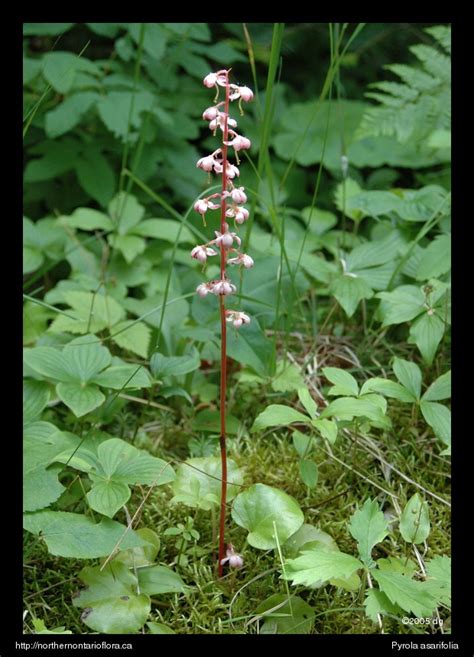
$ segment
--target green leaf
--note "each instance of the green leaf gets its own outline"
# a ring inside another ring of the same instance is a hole
[[[352,317],[359,304],[362,299],[369,299],[373,297],[373,292],[371,287],[361,278],[355,274],[342,273],[333,277],[330,286],[330,290],[342,307],[348,317]]]
[[[416,277],[417,280],[423,281],[438,277],[447,272],[451,269],[451,235],[440,235],[433,240],[425,250],[418,266]]]
[[[105,400],[105,396],[96,385],[74,382],[68,383],[59,383],[56,388],[59,399],[70,408],[77,417],[81,417],[101,405]]]
[[[400,286],[392,292],[379,292],[376,296],[382,300],[380,306],[380,313],[383,319],[383,327],[401,323],[413,319],[425,310],[425,296],[421,290],[416,286]]]
[[[386,409],[386,402],[384,398],[378,395],[366,394],[363,398],[341,397],[333,401],[326,407],[321,415],[326,416],[336,417],[342,420],[351,420],[355,417],[365,417],[377,426],[388,428],[391,426],[389,418],[385,415]]]
[[[382,542],[388,533],[388,522],[375,500],[367,499],[363,506],[354,513],[349,524],[349,530],[354,539],[357,541],[360,558],[368,567],[372,567],[374,563],[371,555],[373,547],[378,543]]]
[[[257,321],[253,318],[250,325],[239,331],[235,330],[227,332],[227,355],[240,363],[249,366],[258,374],[262,376],[266,376],[270,375],[270,355],[272,351],[272,343],[262,330]]]
[[[363,568],[363,564],[356,558],[348,554],[323,546],[315,546],[310,549],[303,550],[301,555],[294,559],[287,560],[285,563],[285,573],[281,578],[293,581],[294,586],[299,584],[310,586],[322,583],[333,578],[349,579],[358,569]]]
[[[88,148],[77,160],[75,166],[78,179],[81,186],[85,192],[103,207],[106,207],[113,195],[115,190],[115,173],[105,156],[98,149],[92,148]]]
[[[437,605],[437,601],[430,591],[425,582],[416,581],[405,575],[395,572],[381,571],[378,569],[373,569],[372,575],[379,585],[382,592],[386,594],[389,599],[392,603],[397,605],[407,612],[412,613],[418,617],[424,617],[431,616]]]
[[[429,537],[430,529],[429,508],[427,502],[422,500],[419,494],[415,493],[407,503],[400,517],[400,531],[404,540],[407,542],[417,544],[422,543]]]
[[[432,428],[436,436],[439,437],[449,448],[451,445],[451,413],[450,409],[443,405],[436,402],[422,400],[420,404],[421,411],[425,420]]]
[[[202,457],[188,459],[179,465],[176,472],[176,478],[172,485],[174,495],[172,502],[180,502],[193,508],[201,508],[207,511],[220,504],[221,495],[221,485],[222,473],[220,457]],[[228,470],[227,477],[228,482],[227,493],[227,501],[232,500],[238,492],[243,480],[242,474],[234,461],[229,458],[227,466]]]
[[[304,381],[301,374],[300,369],[293,364],[281,360],[277,362],[275,376],[276,377],[272,378],[271,385],[272,389],[279,392],[288,392],[295,391],[304,386]]]
[[[186,592],[188,587],[186,587],[179,574],[175,572],[170,568],[164,566],[156,565],[138,569],[138,580],[141,592],[145,593],[152,596],[168,593],[181,593]]]
[[[120,551],[114,558],[115,561],[120,561],[130,568],[140,568],[144,566],[152,565],[156,558],[160,547],[160,539],[154,531],[147,527],[136,530],[136,534],[147,542],[146,546],[134,548],[128,550]]]
[[[146,545],[146,541],[142,539],[132,530],[127,530],[126,526],[105,517],[98,525],[90,518],[82,514],[54,511],[40,511],[35,513],[28,513],[24,515],[23,526],[25,530],[42,537],[45,541],[51,554],[68,558],[85,559],[90,559],[107,556],[113,551],[119,541],[123,538],[120,544],[120,549],[127,549]]]
[[[309,454],[314,444],[314,439],[312,436],[304,434],[296,430],[292,434],[293,443],[296,451],[301,458]]]
[[[51,23],[41,23],[37,22],[33,23],[24,23],[23,24],[23,36],[55,36],[64,33],[73,27],[75,23],[63,23],[57,22]]]
[[[408,342],[416,344],[426,364],[431,365],[445,330],[445,322],[436,314],[436,311],[428,310],[421,315],[413,324],[410,329]]]
[[[316,463],[312,461],[308,460],[301,460],[299,464],[299,468],[300,476],[304,484],[310,489],[315,487],[317,483],[318,479],[318,467]]]
[[[155,218],[143,220],[133,228],[133,233],[140,236],[162,240],[173,244],[177,242],[180,244],[185,243],[192,244],[196,241],[194,235],[186,225],[181,227],[180,222],[171,219]]]
[[[400,401],[410,403],[416,403],[417,399],[413,394],[402,385],[390,380],[378,377],[374,377],[366,381],[361,388],[361,395],[373,392],[381,394],[387,397],[398,399]]]
[[[151,610],[151,605],[149,596],[143,593],[137,595],[137,578],[125,565],[119,562],[112,562],[102,569],[98,566],[84,568],[80,571],[79,576],[86,586],[73,601],[73,605],[84,610],[81,616],[81,620],[94,631],[107,634],[130,634],[138,632],[144,624]]]
[[[85,335],[72,340],[63,350],[63,357],[67,362],[75,380],[85,383],[91,381],[99,372],[107,367],[111,361],[111,356],[109,351],[101,345],[99,340],[94,335]]]
[[[122,307],[111,295],[95,294],[91,292],[75,290],[70,290],[63,294],[64,301],[73,309],[72,315],[78,319],[73,319],[64,315],[57,316],[51,325],[50,330],[54,332],[96,333],[114,325],[125,316],[125,311]]]
[[[23,420],[24,424],[28,424],[38,418],[38,417],[46,406],[50,398],[50,389],[46,382],[27,379],[23,381]]]
[[[148,350],[151,337],[151,331],[149,327],[142,322],[135,322],[132,320],[126,320],[113,326],[112,337],[113,341],[122,348],[146,359],[148,355]]]
[[[103,387],[115,389],[119,390],[124,389],[139,389],[149,387],[152,385],[151,379],[147,369],[142,366],[128,365],[118,365],[110,367],[106,370],[98,374],[93,380],[93,382]]]
[[[262,616],[263,623],[260,629],[260,634],[310,634],[314,620],[314,609],[298,596],[293,596],[289,599],[284,593],[277,593],[269,597],[256,608],[255,615]]]
[[[155,100],[153,95],[148,91],[142,90],[132,94],[128,91],[111,91],[99,101],[97,106],[100,117],[108,129],[118,138],[124,141],[127,138],[128,132],[129,116],[132,128],[139,128],[141,124],[141,113],[144,111],[151,111]]]
[[[124,483],[112,480],[95,481],[91,489],[86,496],[90,508],[112,519],[116,512],[125,505],[131,496],[131,492],[128,486]]]
[[[46,53],[43,58],[44,63],[43,74],[45,78],[58,93],[65,94],[69,92],[73,85],[75,77],[77,71],[83,71],[95,75],[100,72],[98,66],[93,62],[84,57],[80,57],[68,52],[63,52],[56,51]]]
[[[336,422],[331,420],[323,419],[317,419],[311,421],[312,426],[327,440],[332,444],[335,444],[337,438],[338,428]]]
[[[333,550],[338,550],[337,544],[331,536],[325,532],[309,524],[303,524],[285,543],[282,547],[282,551],[285,556],[293,558],[299,555],[303,549],[309,549],[319,544]]]
[[[435,597],[443,604],[451,607],[451,558],[445,555],[438,555],[426,561],[426,567],[427,577],[426,584]]]
[[[221,420],[219,411],[214,411],[210,409],[205,409],[196,414],[193,424],[193,429],[200,431],[214,433],[219,433]],[[239,431],[240,423],[238,419],[230,413],[226,413],[226,430],[229,435],[236,435]]]
[[[23,246],[23,274],[31,273],[36,270],[42,265],[44,261],[44,257],[42,253],[38,250],[32,247],[27,246]]]
[[[109,243],[122,253],[127,263],[133,262],[137,256],[144,252],[146,247],[146,243],[144,239],[140,237],[132,235],[118,235],[116,236],[109,236]]]
[[[144,49],[152,58],[154,62],[158,62],[163,56],[166,49],[167,33],[165,29],[161,24],[148,22],[146,23],[130,23],[128,27],[129,32],[136,44],[140,44],[142,26],[144,27],[143,44]]]
[[[451,370],[448,371],[436,379],[423,394],[422,399],[426,401],[436,401],[451,398]]]
[[[411,395],[417,400],[420,399],[422,379],[422,374],[420,369],[416,363],[395,357],[393,363],[393,370],[398,380]]]
[[[309,417],[290,407],[278,404],[274,404],[269,406],[261,413],[256,418],[251,428],[251,432],[260,431],[268,427],[291,424],[295,422],[302,422],[307,423],[311,420]]]
[[[197,370],[200,366],[201,362],[200,355],[196,348],[193,348],[192,352],[183,356],[169,357],[159,353],[154,353],[150,361],[150,368],[153,375],[157,379],[168,376],[181,376]]]
[[[100,97],[96,92],[81,92],[73,95],[66,99],[52,110],[46,113],[45,118],[45,132],[49,138],[56,138],[66,133],[79,124],[84,115],[94,104]]]
[[[366,591],[366,598],[364,602],[365,610],[367,617],[371,619],[374,623],[378,622],[378,614],[383,615],[390,614],[399,617],[402,611],[398,605],[392,603],[386,595],[378,589],[373,588]]]
[[[176,632],[169,627],[161,623],[151,622],[147,622],[146,624],[150,631],[150,634],[176,634]]]
[[[317,405],[315,401],[311,395],[306,387],[301,387],[297,389],[299,399],[302,404],[309,415],[314,421],[317,415]]]
[[[343,369],[331,367],[326,367],[322,369],[324,375],[331,383],[335,384],[328,391],[328,395],[358,396],[359,390],[357,382],[351,374]]]
[[[248,543],[258,549],[272,549],[277,546],[276,531],[279,544],[284,543],[303,524],[304,516],[296,500],[282,491],[263,484],[255,484],[237,496],[232,507],[232,517],[235,522],[249,531],[247,538]]]
[[[33,370],[43,376],[49,379],[67,382],[73,381],[75,377],[68,362],[64,358],[59,350],[51,347],[38,347],[31,349],[25,349],[23,357],[25,364]]]
[[[114,224],[110,218],[105,214],[94,209],[79,207],[69,216],[61,216],[60,219],[61,224],[85,230],[93,230],[102,229],[108,231],[113,230]]]
[[[97,458],[102,470],[99,474],[111,479],[129,484],[160,485],[173,481],[175,477],[172,467],[165,461],[151,455],[147,452],[136,448],[121,439],[112,438],[101,443],[97,449]]]

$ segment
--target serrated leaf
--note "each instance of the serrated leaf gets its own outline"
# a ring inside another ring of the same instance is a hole
[[[148,349],[151,337],[151,331],[149,327],[142,322],[135,322],[132,320],[126,320],[113,326],[112,337],[113,341],[121,347],[146,359],[148,355]]]
[[[48,137],[52,138],[56,138],[66,133],[76,126],[81,120],[83,116],[94,104],[100,97],[99,93],[91,92],[81,92],[73,95],[66,99],[52,110],[46,113],[45,118],[45,131]]]
[[[97,632],[108,634],[129,634],[138,632],[148,617],[151,608],[150,597],[143,593],[137,594],[137,578],[125,565],[119,562],[112,562],[104,568],[96,567],[86,567],[80,571],[79,576],[86,586],[73,601],[74,606],[84,609],[81,618],[86,625]]]
[[[109,295],[95,294],[91,292],[75,290],[70,290],[63,294],[64,301],[73,309],[72,313],[77,319],[75,320],[60,314],[53,322],[49,329],[55,332],[59,332],[68,331],[76,333],[96,333],[114,325],[124,317],[125,311],[119,303],[114,298]]]
[[[440,602],[450,607],[451,603],[451,558],[445,555],[437,555],[431,559],[426,561],[426,569],[427,575],[426,584]]]
[[[303,524],[304,516],[296,500],[282,491],[263,484],[255,484],[238,495],[234,501],[232,508],[232,517],[235,522],[249,531],[247,538],[248,543],[258,549],[274,549],[277,545],[277,539],[280,544],[284,543]]]
[[[261,413],[256,418],[251,428],[251,432],[260,431],[268,427],[287,425],[297,422],[309,423],[310,419],[309,417],[290,407],[278,404],[274,404],[269,406]]]
[[[365,611],[366,615],[375,623],[378,622],[378,615],[382,615],[390,614],[399,617],[402,611],[398,605],[392,603],[384,593],[377,589],[373,588],[366,591],[366,598],[364,602]]]
[[[301,556],[294,559],[287,560],[285,563],[285,573],[281,578],[291,580],[294,585],[302,584],[308,586],[324,582],[333,578],[342,578],[346,579],[352,576],[358,569],[363,568],[363,564],[356,558],[348,554],[322,546],[317,546],[307,550],[303,550]]]
[[[400,522],[399,527],[403,538],[406,542],[417,544],[422,543],[428,538],[430,531],[429,508],[427,502],[422,500],[419,494],[415,493],[407,503],[400,517]]]
[[[389,599],[392,603],[397,605],[407,612],[412,613],[418,617],[424,617],[431,616],[437,605],[437,601],[424,582],[417,581],[410,578],[397,572],[390,572],[373,569],[371,573],[379,585],[382,592],[386,594]]]
[[[372,567],[374,564],[371,554],[373,549],[376,544],[382,542],[388,533],[388,522],[375,500],[368,499],[361,508],[354,513],[349,524],[349,530],[354,539],[357,541],[360,558],[368,567]]]
[[[328,394],[330,395],[357,396],[359,393],[359,388],[356,380],[350,373],[340,368],[328,367],[323,367],[323,375],[334,385],[329,389]]]
[[[277,362],[275,375],[271,382],[271,386],[273,390],[281,392],[288,392],[295,391],[305,385],[299,368],[292,363],[285,362],[281,360]]]

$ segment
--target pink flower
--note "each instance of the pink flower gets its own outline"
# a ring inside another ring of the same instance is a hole
[[[218,254],[214,249],[204,246],[199,245],[195,247],[191,252],[191,256],[201,262],[206,262],[208,256],[213,256]]]
[[[240,176],[240,172],[237,166],[233,165],[228,162],[227,165],[227,177],[231,179],[232,179],[236,176]]]
[[[242,265],[246,268],[250,268],[253,267],[254,263],[253,259],[248,255],[246,254],[242,254],[240,253],[237,257],[228,259],[228,264],[237,264]]]
[[[222,163],[220,161],[216,160],[214,162],[214,171],[217,175],[218,174],[222,173],[223,169]]]
[[[205,211],[206,213],[208,208],[206,201],[201,199],[194,204],[194,210],[203,215],[204,215]]]
[[[249,215],[249,211],[244,207],[240,207],[236,210],[238,211],[235,213],[235,220],[237,224],[242,224],[248,219]]]
[[[247,197],[245,193],[244,192],[244,187],[239,187],[241,188],[234,188],[231,193],[232,200],[236,203],[238,204],[242,204],[247,202]]]
[[[240,247],[241,241],[238,235],[234,232],[226,232],[222,235],[219,231],[215,231],[216,239],[212,242],[217,245],[222,245],[226,247],[231,247],[235,240]]]
[[[242,568],[244,564],[244,560],[243,557],[235,552],[232,544],[229,543],[226,552],[226,557],[219,562],[223,565],[223,564],[228,563],[229,567],[233,568],[238,569]]]
[[[208,283],[201,283],[196,289],[196,291],[200,297],[205,297],[211,291],[210,284]]]
[[[252,90],[246,86],[243,86],[238,88],[239,90],[239,94],[243,101],[249,102],[253,99],[254,95]]]
[[[225,113],[219,112],[217,117],[212,119],[209,124],[210,131],[214,131],[219,126],[223,131],[225,126]],[[229,117],[227,122],[228,126],[232,127],[237,127],[237,123],[236,120]]]
[[[206,87],[211,88],[216,85],[218,79],[216,74],[214,73],[210,73],[203,79],[203,83]]]
[[[213,155],[209,155],[199,159],[196,165],[196,167],[201,168],[205,171],[211,171],[214,165],[215,161]]]
[[[204,112],[202,116],[203,119],[206,120],[210,121],[216,118],[219,114],[219,110],[215,107],[208,107]]]
[[[211,292],[216,295],[228,295],[236,292],[236,286],[227,280],[223,279],[224,280],[215,281],[212,287]]]
[[[251,142],[248,138],[236,134],[234,138],[229,142],[224,142],[227,146],[232,146],[236,152],[237,151],[248,149],[251,147]]]

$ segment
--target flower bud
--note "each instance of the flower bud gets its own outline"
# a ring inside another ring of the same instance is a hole
[[[203,119],[206,120],[210,121],[215,120],[219,113],[219,110],[215,107],[208,107],[204,112],[202,116]]]
[[[196,289],[196,291],[200,297],[205,297],[210,291],[209,287],[207,283],[201,283]]]
[[[243,101],[249,102],[249,101],[253,100],[254,95],[252,90],[246,86],[242,86],[244,87],[239,87],[239,94]]]
[[[249,211],[244,207],[239,207],[235,214],[235,220],[237,224],[242,224],[248,219],[249,215]]]
[[[253,259],[248,255],[246,254],[242,254],[241,259],[241,261],[243,265],[245,268],[249,268],[253,267],[254,263]]]
[[[211,171],[214,165],[215,161],[213,156],[209,155],[199,159],[196,165],[196,167],[201,168],[205,171]]]
[[[244,192],[244,187],[239,187],[241,188],[234,188],[231,193],[232,200],[236,203],[238,204],[242,204],[247,202],[247,197],[245,193]]]
[[[203,78],[203,83],[206,87],[211,88],[216,85],[218,79],[216,74],[214,73],[210,73]]]
[[[205,248],[201,246],[196,246],[191,252],[191,256],[201,262],[205,262],[207,259],[207,254]]]

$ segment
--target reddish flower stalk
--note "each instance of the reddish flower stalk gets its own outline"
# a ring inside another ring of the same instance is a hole
[[[236,291],[236,287],[229,279],[227,273],[227,264],[240,265],[246,268],[253,266],[253,259],[246,254],[240,252],[233,246],[234,242],[240,247],[241,241],[235,232],[230,232],[226,219],[233,217],[236,225],[244,223],[249,215],[248,210],[239,204],[245,203],[247,198],[243,187],[236,188],[232,182],[234,178],[240,176],[239,168],[228,161],[228,146],[233,146],[237,164],[239,164],[237,152],[251,147],[250,140],[236,133],[232,128],[237,126],[236,120],[229,118],[229,105],[231,100],[251,101],[254,93],[247,87],[240,87],[229,82],[229,70],[222,70],[215,73],[211,73],[204,78],[204,85],[209,88],[216,86],[217,91],[216,102],[219,94],[219,87],[225,87],[225,100],[205,110],[203,119],[208,120],[210,129],[215,133],[219,127],[222,133],[222,146],[208,156],[199,159],[197,166],[208,172],[212,171],[222,175],[222,190],[220,194],[214,194],[195,203],[194,208],[203,218],[208,209],[221,209],[220,232],[215,231],[216,238],[206,244],[196,246],[191,253],[192,257],[203,263],[207,262],[207,257],[217,255],[211,245],[220,247],[220,279],[200,284],[197,289],[198,294],[203,297],[210,293],[220,296],[221,344],[220,417],[221,483],[221,498],[219,532],[218,576],[222,576],[224,563],[228,563],[230,567],[237,567],[235,563],[243,564],[242,556],[235,557],[232,546],[232,560],[225,551],[225,525],[227,494],[226,411],[227,377],[227,322],[231,322],[236,329],[250,322],[250,318],[243,312],[226,309],[224,297]],[[220,205],[210,200],[220,196]],[[228,259],[229,250],[238,255]],[[233,138],[229,142],[229,132]],[[220,110],[223,104],[224,110]]]

